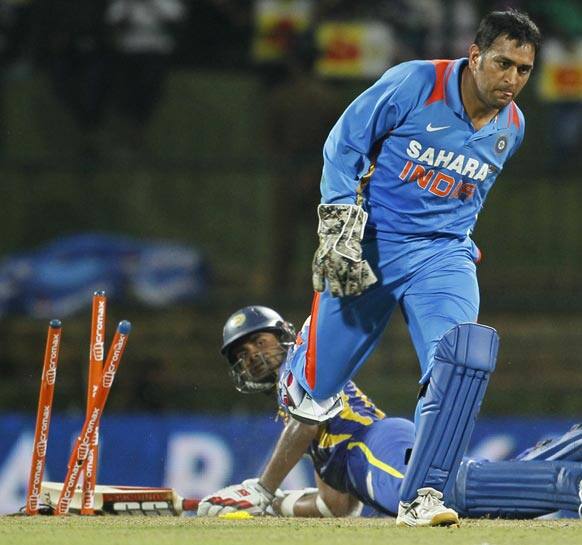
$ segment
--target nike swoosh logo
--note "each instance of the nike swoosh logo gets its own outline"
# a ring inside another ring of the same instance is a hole
[[[432,132],[439,131],[445,129],[450,128],[450,126],[447,126],[433,127],[430,122],[426,127],[426,131],[428,132]]]

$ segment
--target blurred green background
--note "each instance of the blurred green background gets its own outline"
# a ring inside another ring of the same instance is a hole
[[[114,323],[125,317],[135,325],[109,404],[113,410],[198,411],[218,412],[271,410],[273,401],[265,396],[249,397],[237,394],[228,380],[225,363],[218,353],[223,322],[238,307],[253,303],[274,306],[299,327],[310,311],[309,266],[316,239],[305,220],[289,226],[300,249],[289,257],[290,281],[280,290],[274,275],[274,177],[283,168],[277,155],[267,152],[265,104],[270,91],[262,75],[247,65],[236,65],[241,53],[224,48],[223,53],[230,63],[193,62],[185,55],[173,63],[164,96],[144,131],[141,150],[127,153],[120,143],[126,128],[123,119],[112,116],[89,136],[92,149],[87,153],[87,136],[54,95],[46,70],[34,65],[5,72],[2,87],[2,121],[0,131],[0,193],[3,217],[0,256],[33,249],[56,237],[77,232],[125,233],[143,239],[165,239],[189,244],[202,251],[210,266],[212,283],[207,296],[197,304],[150,310],[124,301],[110,301],[108,334],[111,339]],[[484,255],[479,274],[482,297],[481,322],[497,327],[502,339],[499,361],[483,410],[484,414],[582,415],[582,333],[582,187],[580,183],[580,153],[560,172],[548,168],[547,132],[552,123],[552,111],[539,98],[532,82],[518,101],[528,120],[525,144],[502,173],[479,220],[474,236]],[[35,410],[46,328],[45,321],[7,314],[0,329],[0,410]],[[377,350],[356,381],[391,414],[411,414],[416,398],[418,365],[402,318],[396,315]],[[85,386],[90,309],[65,320],[55,404],[61,410],[81,411]],[[338,103],[344,106],[371,82],[362,79],[329,83]],[[319,153],[296,160],[319,164]]]

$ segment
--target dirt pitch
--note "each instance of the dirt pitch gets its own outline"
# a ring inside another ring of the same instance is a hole
[[[326,545],[420,545],[548,545],[582,545],[582,520],[534,521],[465,520],[460,528],[434,528],[418,529],[396,528],[392,519],[289,519],[271,518],[234,521],[216,519],[159,517],[67,517],[55,518],[38,516],[34,517],[0,517],[0,545],[183,545]]]

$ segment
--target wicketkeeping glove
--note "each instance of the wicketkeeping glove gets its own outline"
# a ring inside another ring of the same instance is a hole
[[[319,223],[318,232],[320,244],[314,256],[312,267],[314,291],[323,292],[325,288],[325,280],[327,279],[331,295],[335,297],[339,296],[358,295],[375,283],[377,279],[368,262],[362,259],[361,241],[368,215],[359,205],[348,205],[320,204],[318,208]]]
[[[239,484],[226,487],[202,499],[199,504],[197,514],[199,516],[204,516],[215,517],[224,514],[236,511],[245,511],[252,515],[259,516],[268,514],[267,509],[271,504],[275,495],[262,486],[257,479],[248,479]]]

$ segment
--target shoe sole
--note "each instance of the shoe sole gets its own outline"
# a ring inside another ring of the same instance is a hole
[[[454,526],[459,527],[460,523],[459,522],[459,518],[455,515],[451,513],[442,513],[437,515],[436,515],[431,519],[430,526]]]
[[[403,527],[438,527],[436,526],[445,527],[460,527],[459,517],[452,513],[441,513],[436,515],[429,521],[424,521],[419,524],[409,524],[403,520],[396,520],[396,526]]]

